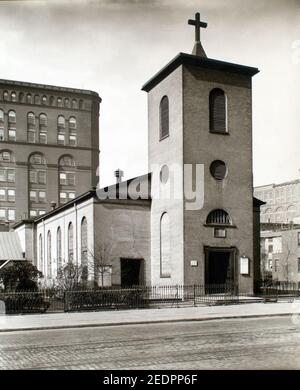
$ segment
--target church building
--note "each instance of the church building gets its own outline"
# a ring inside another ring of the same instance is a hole
[[[149,173],[141,177],[118,183],[107,188],[87,188],[85,193],[33,219],[21,220],[14,225],[27,259],[32,260],[43,273],[47,281],[54,280],[58,269],[69,261],[86,267],[88,278],[97,278],[98,285],[193,285],[230,284],[241,293],[252,293],[255,282],[259,280],[260,259],[259,242],[259,209],[262,202],[253,197],[252,144],[252,77],[259,72],[257,68],[211,59],[207,57],[200,41],[200,28],[207,27],[197,12],[194,19],[187,22],[195,27],[195,44],[192,54],[180,53],[143,85],[142,90],[148,94],[148,151]]]

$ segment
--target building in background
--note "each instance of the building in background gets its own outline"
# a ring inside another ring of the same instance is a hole
[[[22,218],[35,218],[50,210],[51,203],[58,205],[63,204],[81,194],[98,183],[96,174],[99,163],[99,105],[101,100],[98,94],[92,91],[5,80],[0,80],[0,223],[11,223]]]
[[[300,224],[286,224],[263,223],[261,226],[261,268],[262,277],[264,278],[269,274],[272,278],[273,281],[299,283],[300,281]]]
[[[254,189],[254,196],[259,199],[266,203],[261,208],[261,222],[268,223],[279,223],[288,224],[291,222],[300,223],[300,179],[278,184],[273,184],[256,187]]]

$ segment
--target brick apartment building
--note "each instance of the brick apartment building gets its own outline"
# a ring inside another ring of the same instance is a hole
[[[96,92],[85,90],[6,80],[0,80],[0,223],[9,224],[22,218],[34,218],[41,215],[50,210],[51,202],[60,205],[76,197],[97,184],[97,178],[96,174],[99,162],[99,107],[101,99]]]

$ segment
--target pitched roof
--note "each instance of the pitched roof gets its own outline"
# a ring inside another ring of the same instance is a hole
[[[16,232],[0,232],[0,261],[15,260],[19,261],[21,260],[25,260],[23,254],[23,253],[18,235]]]
[[[164,67],[157,73],[147,82],[143,85],[142,90],[148,92],[178,67],[181,65],[191,65],[211,69],[227,72],[243,74],[249,76],[253,76],[259,72],[257,68],[236,64],[217,60],[184,53],[180,53],[174,58]]]

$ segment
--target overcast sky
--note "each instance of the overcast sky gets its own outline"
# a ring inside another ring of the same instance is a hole
[[[102,186],[114,182],[113,171],[119,167],[125,171],[125,179],[147,172],[147,97],[140,87],[162,67],[180,52],[191,53],[194,41],[194,29],[186,23],[197,11],[201,11],[201,18],[208,23],[208,29],[202,32],[202,42],[208,57],[258,67],[261,72],[253,80],[254,182],[258,185],[300,178],[300,0],[134,0],[49,1],[0,1],[0,78],[96,90],[102,98],[100,124],[100,146],[101,152],[100,167]]]

